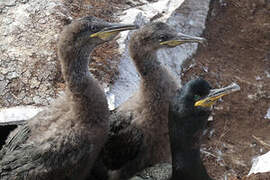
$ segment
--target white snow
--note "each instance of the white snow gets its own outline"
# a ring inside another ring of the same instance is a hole
[[[249,172],[248,176],[254,173],[254,174],[259,173],[270,172],[270,150],[269,152],[263,155],[259,156],[253,160],[253,162],[250,172]]]
[[[269,71],[265,71],[266,77],[269,78],[270,78],[270,74]]]
[[[266,119],[270,119],[270,106],[264,118]]]
[[[105,87],[104,90],[105,94],[107,98],[109,110],[111,110],[115,109],[114,103],[115,105],[115,95],[113,94],[108,93],[110,89],[110,87]]]
[[[42,108],[33,106],[16,106],[18,107],[4,108],[0,109],[0,122],[9,122],[14,121],[27,120],[31,118],[36,115],[36,114],[42,110]]]

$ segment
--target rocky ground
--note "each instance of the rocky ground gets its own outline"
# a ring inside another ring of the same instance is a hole
[[[204,47],[200,47],[198,52],[195,57],[186,63],[183,74],[183,79],[185,82],[195,76],[202,76],[210,82],[213,87],[222,87],[234,82],[238,83],[241,87],[241,91],[230,96],[223,98],[224,102],[219,103],[215,108],[213,112],[213,121],[209,122],[209,131],[205,140],[203,158],[209,172],[214,179],[223,179],[227,176],[232,176],[241,177],[247,174],[251,166],[253,157],[265,153],[270,150],[270,120],[264,117],[270,107],[270,1],[259,0],[255,1],[251,0],[224,0],[222,1],[212,1],[211,8],[204,35],[208,40],[208,45]],[[270,174],[262,176],[258,179],[270,179]]]

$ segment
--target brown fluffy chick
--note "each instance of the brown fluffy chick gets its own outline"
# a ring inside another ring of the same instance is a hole
[[[58,47],[58,53],[61,63],[62,71],[66,86],[65,95],[59,98],[56,102],[15,130],[9,137],[0,153],[0,179],[3,180],[25,179],[30,180],[81,180],[85,179],[92,167],[107,137],[109,122],[108,123],[109,112],[106,98],[102,89],[97,81],[91,75],[88,69],[89,55],[95,47],[103,43],[112,39],[121,31],[136,28],[132,25],[122,25],[109,23],[94,17],[85,17],[74,21],[64,28],[60,36]]]
[[[185,43],[202,42],[206,39],[189,36],[181,33],[177,33],[173,28],[166,24],[161,22],[155,22],[146,25],[134,33],[131,38],[129,44],[129,51],[137,70],[141,77],[140,88],[134,95],[117,109],[114,112],[110,117],[111,125],[120,124],[121,128],[111,127],[109,139],[105,146],[106,152],[109,152],[116,157],[115,161],[121,161],[121,165],[116,163],[118,167],[123,166],[114,177],[116,179],[127,179],[135,173],[147,167],[158,163],[167,162],[171,162],[170,144],[168,130],[168,118],[169,102],[176,91],[178,86],[175,79],[160,63],[157,58],[157,50],[164,48],[171,48]],[[135,127],[135,131],[140,131],[139,136],[143,138],[143,139],[132,137],[135,141],[129,139],[131,132]],[[121,148],[123,143],[126,148],[128,142],[131,148],[123,152]],[[133,153],[131,158],[126,157],[136,148],[136,154]],[[117,135],[119,134],[123,140],[117,142]],[[123,132],[129,128],[127,137]],[[126,162],[122,162],[123,159],[134,159]],[[134,144],[139,144],[141,147],[134,147]],[[104,157],[108,159],[108,155]],[[113,142],[110,140],[116,140]],[[116,149],[111,148],[112,146]]]

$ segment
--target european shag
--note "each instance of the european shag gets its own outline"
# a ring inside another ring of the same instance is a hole
[[[129,180],[211,180],[200,158],[200,142],[202,134],[206,126],[210,112],[210,107],[221,97],[238,88],[237,86],[213,90],[210,91],[211,87],[205,80],[198,78],[190,81],[178,91],[169,106],[169,125],[168,123],[172,160],[172,165],[168,163],[159,164],[145,169]]]
[[[111,127],[109,138],[105,146],[105,164],[112,169],[116,169],[122,167],[118,172],[120,179],[126,179],[140,170],[150,165],[163,162],[171,162],[170,147],[168,131],[168,112],[170,99],[175,93],[178,86],[175,79],[159,62],[156,54],[159,49],[166,48],[172,48],[185,43],[198,43],[206,41],[202,38],[189,36],[181,33],[177,33],[173,28],[166,24],[161,22],[155,22],[146,25],[133,33],[129,43],[129,51],[137,70],[141,77],[140,88],[134,95],[117,109],[113,113],[110,117]],[[123,150],[120,148],[124,146]]]
[[[95,47],[105,42],[113,39],[119,32],[137,28],[133,25],[125,25],[109,23],[97,18],[88,16],[74,21],[64,28],[60,36],[58,47],[58,54],[61,62],[62,72],[66,85],[65,95],[56,100],[56,102],[40,113],[12,132],[0,153],[0,180],[21,179],[34,180],[41,179],[52,180],[85,179],[89,173],[97,157],[107,138],[109,126],[108,118],[109,112],[106,98],[102,89],[95,78],[92,77],[88,69],[89,55]]]

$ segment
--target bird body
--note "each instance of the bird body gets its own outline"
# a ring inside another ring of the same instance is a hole
[[[142,153],[148,153],[150,158],[145,160],[152,164],[159,162],[170,162],[170,156],[167,154],[170,153],[169,142],[168,130],[167,126],[168,120],[168,105],[171,95],[176,91],[177,87],[176,81],[164,67],[158,67],[151,72],[148,72],[148,75],[152,77],[153,79],[146,77],[142,77],[139,91],[132,98],[126,102],[118,109],[120,113],[124,112],[128,114],[132,114],[132,119],[130,124],[138,128],[143,132],[144,136],[144,144],[148,144],[147,145],[148,150]],[[152,60],[156,63],[159,63],[154,58],[148,61]]]
[[[200,78],[198,78],[188,82],[180,89],[176,93],[170,102],[169,108],[168,119],[169,119],[168,123],[170,142],[172,160],[172,164],[162,163],[149,167],[148,167],[129,180],[211,180],[200,158],[200,147],[202,135],[207,123],[209,116],[211,112],[210,108],[216,101],[222,97],[240,89],[239,85],[231,85],[224,88],[212,90],[208,82]]]
[[[130,129],[134,128],[138,129],[143,135],[143,141],[140,145],[139,149],[132,159],[125,163],[123,163],[123,166],[120,170],[118,179],[126,179],[132,175],[150,165],[163,162],[171,162],[170,148],[168,128],[168,118],[169,104],[171,97],[175,94],[178,87],[174,76],[169,73],[165,67],[160,64],[157,57],[157,51],[162,48],[170,48],[185,43],[183,39],[180,40],[176,31],[165,23],[155,22],[146,25],[132,34],[129,44],[129,49],[130,55],[141,77],[141,80],[139,90],[128,100],[117,108],[110,118],[111,122],[119,121],[123,121],[125,125],[119,132],[128,128]],[[117,154],[118,148],[111,154]],[[109,139],[106,144],[110,143],[110,134]],[[188,42],[194,42],[190,38]],[[132,148],[133,147],[132,142],[130,142]],[[120,143],[118,147],[122,147]],[[204,39],[199,39],[200,41]]]
[[[121,31],[135,28],[135,26],[122,26],[109,23],[97,18],[89,16],[76,20],[64,28],[59,40],[58,47],[58,53],[61,63],[62,71],[66,86],[65,94],[59,98],[51,105],[11,133],[0,153],[0,174],[1,180],[19,179],[32,180],[46,179],[55,180],[81,180],[86,179],[97,157],[107,138],[109,123],[108,121],[109,113],[107,102],[104,92],[95,79],[91,75],[88,69],[89,55],[96,46],[110,40],[114,37]]]
[[[147,168],[129,180],[187,180],[210,180],[210,179],[201,161],[200,156],[200,141],[202,133],[206,125],[207,120],[210,114],[210,110],[202,108],[194,107],[195,101],[194,95],[206,96],[210,92],[210,88],[209,84],[205,81],[201,79],[196,79],[186,84],[182,89],[177,91],[174,97],[170,103],[169,112],[169,120],[168,124],[169,130],[170,142],[172,161],[172,165],[164,163],[162,164],[156,164],[155,166]]]

